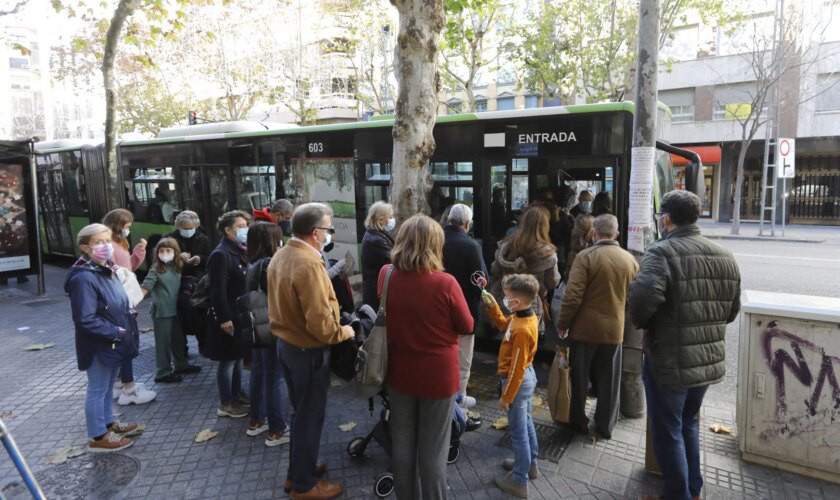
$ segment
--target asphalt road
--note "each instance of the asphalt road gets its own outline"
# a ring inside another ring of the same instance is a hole
[[[793,294],[835,297],[840,297],[840,238],[829,238],[823,243],[798,243],[767,241],[714,240],[732,251],[740,267],[743,290],[755,290]],[[740,324],[737,320],[727,328],[727,374],[724,382],[715,386],[711,389],[716,397],[735,403],[736,398],[737,376],[738,329]],[[835,231],[840,237],[840,227]]]

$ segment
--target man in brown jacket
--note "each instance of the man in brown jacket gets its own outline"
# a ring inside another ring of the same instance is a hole
[[[570,424],[582,432],[587,433],[589,421],[585,411],[586,396],[589,385],[591,369],[597,397],[597,408],[595,414],[596,431],[608,440],[618,419],[618,402],[621,368],[621,347],[624,329],[626,300],[629,286],[639,269],[639,265],[631,254],[621,248],[616,240],[618,233],[618,223],[615,216],[607,214],[596,217],[593,226],[593,239],[595,244],[579,253],[575,259],[562,303],[558,326],[561,338],[571,336],[570,357],[570,380],[572,388],[570,411]]]
[[[340,485],[317,479],[326,471],[326,465],[317,461],[330,378],[329,357],[329,346],[354,337],[352,327],[340,325],[339,306],[321,255],[321,249],[329,243],[334,232],[332,225],[332,210],[324,204],[308,203],[296,208],[291,223],[293,236],[287,245],[275,254],[268,267],[268,299],[270,326],[273,334],[279,338],[279,361],[287,384],[294,413],[291,423],[290,462],[285,488],[293,499],[324,499],[333,498],[343,493]]]

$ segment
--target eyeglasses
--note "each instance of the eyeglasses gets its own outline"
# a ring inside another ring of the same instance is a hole
[[[666,215],[670,216],[670,213],[668,212],[657,212],[653,214],[655,215],[654,216],[657,220],[660,219]]]
[[[329,232],[329,234],[335,234],[335,228],[333,227],[325,228],[327,227],[317,227],[315,228],[324,231]]]

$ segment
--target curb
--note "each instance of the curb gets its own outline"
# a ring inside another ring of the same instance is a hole
[[[815,244],[824,243],[825,239],[803,239],[787,237],[774,237],[754,236],[732,235],[726,235],[704,234],[705,237],[711,239],[750,241],[766,241],[790,243],[804,243]]]

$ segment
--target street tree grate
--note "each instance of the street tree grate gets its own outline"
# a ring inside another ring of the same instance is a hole
[[[574,435],[573,430],[535,423],[535,427],[539,448],[539,459],[548,461],[552,463],[558,464],[569,445]],[[510,433],[506,432],[504,436],[498,441],[497,446],[509,449],[512,449]]]
[[[139,470],[139,463],[133,458],[117,453],[108,454],[86,454],[81,457],[70,459],[63,463],[38,471],[35,475],[46,497],[50,499],[76,500],[113,498],[132,482]],[[1,492],[9,500],[32,498],[21,480],[8,486]]]

